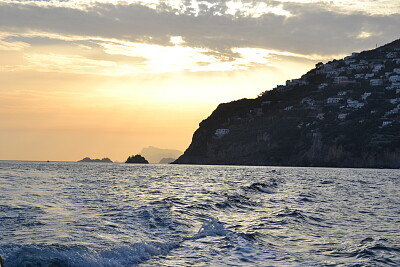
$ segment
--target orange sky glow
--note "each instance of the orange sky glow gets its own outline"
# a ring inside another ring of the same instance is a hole
[[[375,13],[360,9],[363,5],[351,5],[348,0],[334,6],[325,1],[278,1],[268,4],[262,1],[228,1],[217,4],[205,1],[192,1],[189,7],[185,1],[155,1],[27,1],[0,1],[0,160],[29,160],[76,161],[84,157],[99,158],[108,157],[115,161],[123,161],[130,155],[138,153],[143,147],[152,146],[163,148],[186,150],[200,122],[209,116],[219,103],[245,98],[254,98],[260,93],[301,75],[314,67],[315,63],[341,57],[351,52],[374,47],[375,42],[390,42],[399,30],[395,27],[382,29],[381,20],[399,21],[399,7],[385,8],[391,6],[390,1],[357,1],[371,5],[368,10],[381,10]],[[325,31],[347,31],[340,37],[323,36]],[[351,30],[346,24],[331,24],[336,20],[356,23]],[[325,12],[321,19],[317,15],[310,21],[308,16]],[[316,34],[304,28],[312,27]]]

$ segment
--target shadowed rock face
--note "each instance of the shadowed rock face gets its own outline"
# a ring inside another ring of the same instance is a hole
[[[180,164],[211,164],[256,165],[309,166],[400,168],[400,39],[391,43],[373,50],[354,54],[341,60],[334,60],[325,64],[317,64],[315,68],[296,80],[288,81],[287,86],[279,86],[255,99],[244,99],[222,104],[205,120],[201,122],[193,137],[192,142],[184,154],[173,163]]]

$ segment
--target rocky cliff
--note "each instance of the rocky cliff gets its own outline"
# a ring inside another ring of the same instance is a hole
[[[244,99],[222,104],[205,120],[201,122],[193,137],[192,142],[187,151],[173,163],[190,164],[270,165],[296,166],[362,167],[400,168],[400,39],[376,49],[353,54],[343,59],[331,61],[325,64],[321,63],[298,79],[286,81],[286,85],[282,85],[263,93],[256,99]]]

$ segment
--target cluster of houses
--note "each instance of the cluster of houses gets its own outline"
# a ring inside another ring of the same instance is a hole
[[[354,53],[350,56],[345,57],[343,60],[332,61],[325,64],[319,63],[314,71],[302,76],[300,79],[288,80],[285,86],[279,86],[274,89],[279,92],[283,92],[291,90],[298,86],[306,85],[315,86],[309,83],[309,77],[312,75],[318,75],[324,77],[322,82],[315,85],[318,92],[323,92],[328,89],[333,87],[339,90],[336,95],[330,95],[323,101],[316,103],[309,98],[304,99],[300,102],[309,106],[338,106],[340,111],[337,116],[337,120],[345,120],[350,113],[365,106],[368,102],[368,98],[375,92],[385,93],[386,90],[392,91],[396,98],[386,99],[392,104],[400,102],[400,51],[390,51],[385,53],[378,58],[369,60],[363,59],[359,59],[359,53]],[[386,120],[400,113],[400,103],[392,109],[386,112],[382,118],[382,123],[381,127],[385,127],[393,122],[393,120]],[[354,99],[349,96],[352,87],[358,87],[365,88],[363,93]],[[316,117],[321,120],[324,119],[324,113],[318,113]],[[286,106],[283,110],[288,111],[293,109],[293,106]]]
[[[381,100],[385,101],[391,109],[386,111],[381,117],[381,128],[390,125],[395,121],[400,121],[400,49],[398,48],[393,51],[379,51],[373,56],[367,57],[358,53],[353,53],[342,60],[334,60],[325,64],[321,63],[317,64],[315,69],[302,76],[301,78],[286,81],[286,85],[278,85],[273,91],[281,93],[295,89],[304,86],[311,89],[311,95],[302,99],[299,107],[291,105],[284,106],[281,112],[296,112],[298,108],[313,110],[314,117],[319,120],[325,120],[325,113],[322,112],[322,107],[338,107],[337,119],[340,121],[345,121],[349,114],[366,106],[369,100],[377,95],[382,95]],[[250,113],[255,116],[262,116],[264,113],[264,108],[269,106],[274,102],[269,100],[263,102],[261,107],[255,108]],[[230,133],[229,129],[216,129],[215,136],[220,138]],[[375,110],[370,110],[371,115],[378,112]],[[318,95],[318,100],[313,99],[313,95]]]
[[[325,74],[327,78],[333,78],[333,84],[344,85],[358,83],[364,81],[368,81],[371,86],[385,86],[385,90],[393,90],[400,89],[400,52],[387,52],[384,59],[377,59],[369,61],[365,60],[366,59],[357,60],[359,53],[353,53],[351,56],[345,57],[343,61],[336,61],[325,64],[316,70],[316,74]],[[391,65],[396,67],[390,68],[386,67],[386,64],[391,62]],[[338,67],[341,62],[345,66]],[[326,86],[326,83],[322,85],[319,85],[323,87]]]
[[[367,81],[372,86],[384,86],[384,89],[389,90],[393,90],[400,89],[400,52],[387,52],[384,59],[376,59],[369,61],[364,59],[358,60],[359,53],[354,53],[350,56],[345,57],[344,60],[332,61],[325,64],[319,63],[314,73],[325,75],[326,79],[330,81],[331,84],[338,85],[349,85]],[[278,91],[283,91],[292,89],[292,87],[309,84],[307,73],[300,78],[286,81],[286,86],[279,86],[275,88]],[[328,87],[329,83],[325,82],[318,85],[318,89],[321,90]],[[389,68],[385,65],[390,62],[393,63],[394,68]]]
[[[215,132],[215,136],[219,138],[220,138],[228,134],[229,134],[230,130],[228,129],[223,128],[221,129],[217,129]]]

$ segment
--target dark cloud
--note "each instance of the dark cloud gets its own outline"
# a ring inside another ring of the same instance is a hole
[[[247,16],[235,15],[215,15],[226,14],[227,8],[224,1],[212,1],[215,5],[211,8],[204,4],[199,5],[200,10],[197,15],[195,10],[190,7],[190,1],[186,1],[186,7],[182,9],[174,9],[165,4],[159,6],[155,9],[136,4],[117,5],[109,4],[98,4],[94,6],[89,6],[83,10],[54,6],[42,7],[34,5],[20,4],[0,4],[0,31],[14,32],[37,31],[61,34],[65,34],[111,38],[133,41],[144,41],[164,45],[169,45],[170,36],[182,36],[189,46],[205,47],[224,57],[236,57],[229,49],[235,47],[254,47],[281,50],[305,54],[319,54],[323,55],[343,53],[374,47],[376,43],[383,44],[400,37],[400,14],[384,15],[370,15],[360,12],[344,14],[340,11],[335,11],[329,6],[310,4],[288,3],[283,4],[283,9],[294,15],[290,17],[281,16],[270,13],[257,18]],[[370,38],[356,38],[362,32],[367,32],[371,34]],[[277,1],[268,1],[273,7],[281,3]]]

